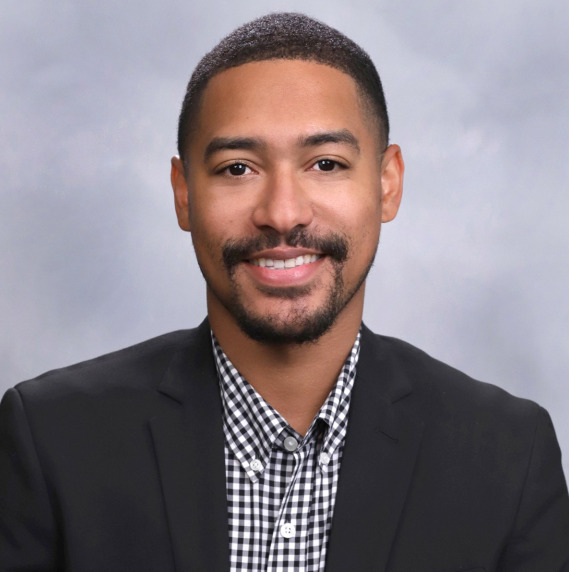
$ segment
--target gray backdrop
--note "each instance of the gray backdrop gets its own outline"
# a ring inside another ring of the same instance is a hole
[[[204,286],[191,250],[190,237],[177,229],[169,184],[169,157],[174,153],[177,114],[188,76],[202,54],[234,27],[271,9],[301,10],[345,31],[371,54],[384,81],[393,127],[393,140],[402,146],[407,166],[405,198],[398,219],[384,227],[377,262],[368,282],[365,320],[374,330],[406,339],[467,373],[538,401],[551,412],[569,469],[568,373],[568,216],[569,50],[567,28],[569,5],[555,0],[452,1],[416,2],[323,0],[173,2],[7,0],[0,19],[0,104],[1,144],[0,249],[1,390],[41,372],[116,349],[169,330],[194,326],[205,316]]]

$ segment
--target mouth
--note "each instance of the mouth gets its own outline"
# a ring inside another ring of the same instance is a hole
[[[329,256],[319,252],[302,251],[298,248],[287,248],[281,249],[277,248],[257,252],[242,260],[244,264],[244,269],[256,286],[266,292],[268,288],[273,296],[277,291],[281,294],[286,291],[297,292],[298,288],[306,288],[315,281],[322,271],[324,263]],[[285,297],[290,297],[288,293]]]
[[[294,268],[314,263],[322,257],[322,255],[314,254],[307,254],[285,259],[279,258],[260,257],[249,259],[248,262],[254,266],[276,270],[281,270]]]
[[[270,275],[280,275],[285,269],[289,272],[313,269],[320,266],[324,260],[329,259],[336,263],[343,263],[348,257],[348,243],[346,237],[338,233],[319,234],[310,233],[304,228],[296,227],[283,238],[277,231],[263,233],[254,238],[244,238],[240,240],[227,240],[223,246],[222,257],[224,265],[228,272],[232,273],[238,265],[245,263],[249,268]],[[272,270],[280,270],[279,274]]]

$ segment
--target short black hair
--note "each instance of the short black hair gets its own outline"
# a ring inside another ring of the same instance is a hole
[[[377,120],[381,145],[386,146],[388,142],[389,124],[386,103],[381,82],[377,71],[368,54],[353,41],[337,30],[303,14],[295,13],[272,13],[242,25],[226,37],[201,59],[189,80],[178,123],[178,152],[181,159],[185,161],[189,139],[196,122],[202,94],[210,79],[225,70],[252,62],[276,59],[314,61],[337,69],[352,77]]]

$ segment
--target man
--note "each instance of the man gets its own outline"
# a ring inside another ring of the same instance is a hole
[[[179,121],[179,157],[173,158],[171,176],[179,225],[190,233],[207,287],[208,319],[195,330],[172,333],[110,355],[47,374],[9,390],[2,403],[0,457],[0,561],[2,570],[142,571],[146,570],[443,571],[569,571],[569,501],[554,432],[547,413],[536,405],[469,378],[403,342],[373,334],[361,323],[366,277],[375,257],[381,224],[395,218],[401,197],[404,166],[399,146],[388,144],[388,119],[379,76],[365,52],[338,32],[299,14],[273,14],[250,23],[232,33],[201,61],[190,80]]]

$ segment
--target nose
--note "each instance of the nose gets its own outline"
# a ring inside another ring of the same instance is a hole
[[[253,223],[259,228],[272,228],[280,234],[285,235],[297,226],[307,226],[313,221],[313,208],[310,200],[297,177],[289,169],[282,169],[268,176],[264,186],[260,192],[259,199],[253,211]]]

